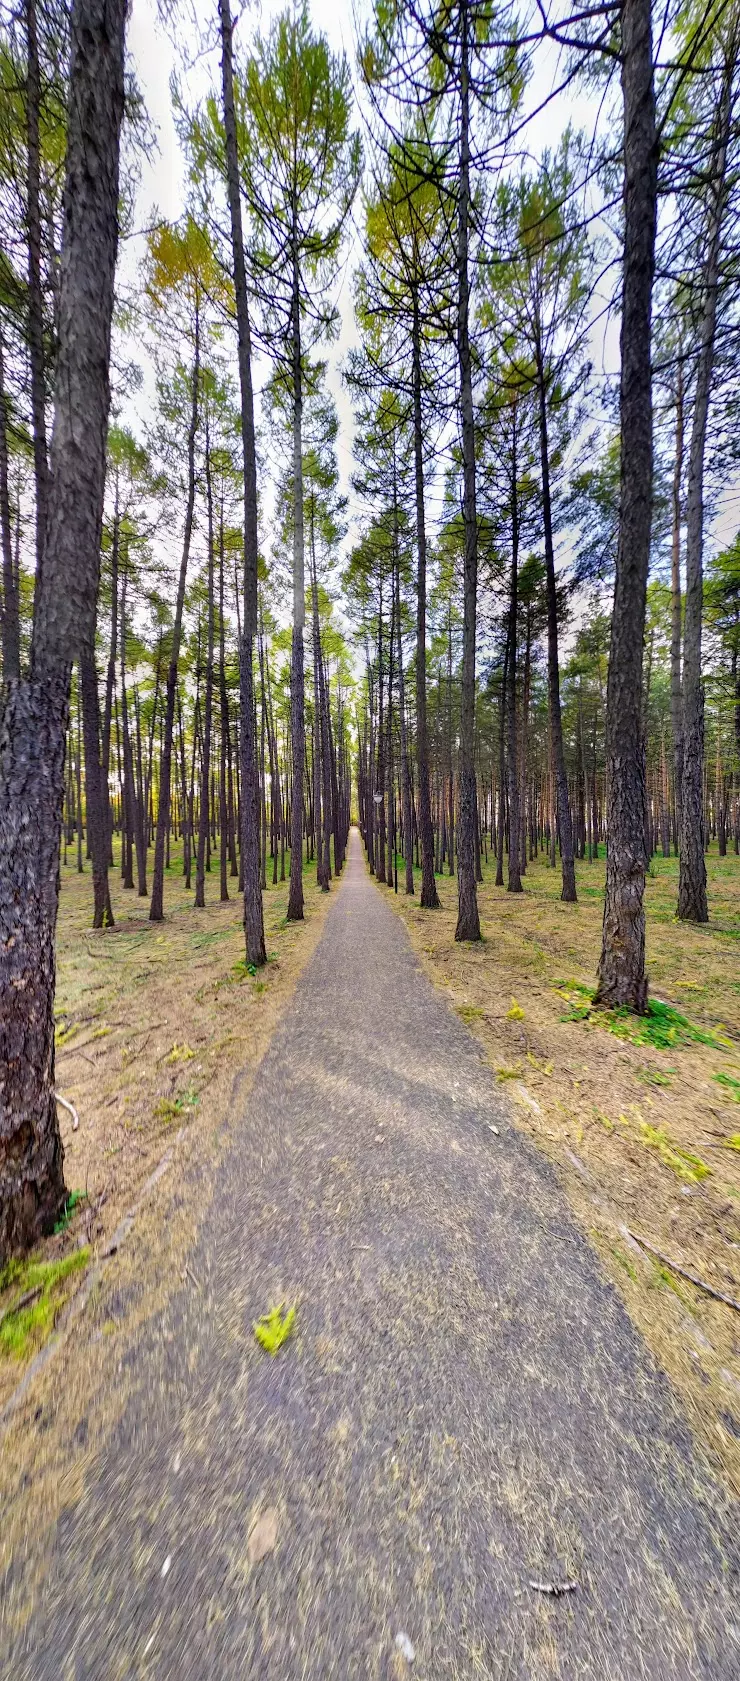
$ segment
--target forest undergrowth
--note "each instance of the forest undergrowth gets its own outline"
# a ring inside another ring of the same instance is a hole
[[[605,861],[577,863],[578,904],[560,903],[560,870],[550,870],[542,857],[528,865],[521,897],[494,886],[495,862],[484,864],[479,895],[483,940],[479,946],[456,944],[457,883],[438,875],[441,912],[421,911],[417,899],[391,894],[426,969],[479,1040],[501,1086],[511,1099],[513,1120],[555,1162],[575,1211],[656,1359],[679,1389],[697,1434],[736,1492],[740,1494],[740,1313],[713,1299],[638,1245],[637,1237],[724,1295],[740,1300],[740,878],[735,857],[706,858],[712,921],[703,926],[675,921],[678,860],[654,858],[647,887],[647,957],[655,1012],[643,1020],[589,1010],[601,934]]]
[[[180,853],[173,847],[167,887],[167,918],[161,925],[148,922],[149,901],[121,888],[119,874],[111,872],[115,927],[105,930],[90,929],[90,871],[79,874],[73,864],[63,866],[57,954],[56,1090],[80,1116],[76,1130],[70,1112],[59,1105],[69,1203],[53,1234],[24,1262],[11,1261],[0,1274],[0,1412],[31,1359],[50,1334],[90,1259],[104,1251],[117,1226],[182,1128],[211,1140],[224,1126],[237,1073],[254,1073],[298,976],[316,944],[328,899],[316,886],[314,865],[304,867],[305,923],[286,922],[288,882],[270,885],[264,895],[268,964],[256,975],[245,965],[241,898],[235,892],[228,903],[218,902],[218,864],[208,880],[206,909],[195,909],[182,883]]]

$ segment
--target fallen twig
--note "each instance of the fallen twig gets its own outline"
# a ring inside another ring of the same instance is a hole
[[[72,1129],[76,1131],[79,1127],[79,1115],[74,1105],[63,1097],[57,1092],[55,1092],[56,1103],[60,1104],[72,1115]]]
[[[4,1310],[0,1317],[0,1326],[8,1318],[32,1303],[41,1293],[43,1286],[39,1285],[23,1293],[13,1304]]]
[[[691,1283],[710,1297],[723,1303],[736,1311],[740,1313],[740,1302],[728,1295],[717,1290],[696,1275],[681,1266],[637,1234],[627,1228],[631,1237],[647,1252],[653,1256],[673,1272]]]
[[[551,1583],[532,1581],[529,1582],[529,1586],[532,1590],[555,1597],[559,1597],[574,1592],[578,1589],[579,1583],[575,1580],[562,1583]]]
[[[199,1291],[202,1291],[202,1285],[188,1264],[186,1264],[185,1269],[186,1274],[188,1275],[193,1283]]]

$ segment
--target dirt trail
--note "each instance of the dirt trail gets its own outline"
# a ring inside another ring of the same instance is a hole
[[[224,1158],[183,1287],[122,1356],[131,1396],[77,1503],[58,1523],[43,1584],[23,1633],[12,1632],[29,1562],[14,1562],[4,1584],[8,1614],[0,1626],[0,1672],[20,1681],[109,1681],[148,1676],[177,1681],[366,1681],[409,1674],[424,1681],[577,1681],[683,1681],[740,1676],[737,1516],[698,1458],[671,1391],[654,1368],[571,1216],[550,1167],[514,1128],[475,1042],[418,968],[402,925],[367,876],[355,834],[349,864],[320,943],[268,1052]],[[298,1302],[297,1333],[274,1360],[261,1352],[250,1330],[256,1317],[278,1301]],[[252,1525],[268,1507],[277,1514],[277,1540],[259,1562],[253,1556],[273,1524]],[[574,1581],[577,1590],[557,1600],[530,1586]]]

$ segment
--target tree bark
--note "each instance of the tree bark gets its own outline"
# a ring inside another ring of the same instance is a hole
[[[27,163],[28,305],[28,337],[31,377],[31,403],[36,504],[36,540],[37,574],[41,571],[46,530],[49,480],[46,432],[46,383],[41,255],[40,166],[40,121],[41,85],[35,0],[26,0],[25,9],[27,64],[26,115]]]
[[[85,762],[85,780],[88,839],[92,862],[93,884],[93,928],[110,927],[114,925],[108,878],[109,837],[107,788],[104,782],[104,774],[100,751],[100,715],[97,673],[94,658],[86,653],[80,664]]]
[[[119,141],[124,99],[125,0],[76,0],[71,16],[71,47],[56,397],[51,448],[51,481],[42,573],[37,583],[30,676],[7,684],[0,723],[0,1071],[0,1263],[11,1250],[30,1246],[53,1222],[64,1199],[63,1152],[56,1111],[54,1045],[55,930],[58,902],[65,749],[72,659],[92,656],[101,536],[108,412],[110,340],[118,230]]]
[[[562,882],[561,900],[571,903],[577,900],[574,860],[573,830],[564,753],[559,675],[559,639],[552,513],[547,406],[547,383],[539,345],[536,350],[544,538],[546,570],[548,670],[548,697],[558,830],[561,850]]]
[[[222,492],[220,508],[219,541],[219,702],[220,726],[219,801],[220,854],[220,901],[225,902],[229,901],[228,882],[228,870],[231,835],[228,792],[230,785],[230,765],[227,761],[228,753],[229,719],[225,664],[224,575],[224,509]]]
[[[517,417],[515,403],[512,410],[511,494],[510,498],[512,537],[511,579],[509,619],[507,722],[509,827],[508,873],[507,892],[521,894],[520,802],[517,730],[517,655],[519,516],[517,473]]]
[[[196,866],[195,906],[203,909],[205,905],[205,883],[206,843],[208,830],[213,696],[214,610],[214,538],[213,503],[209,436],[207,427],[206,436],[206,482],[208,530],[207,539],[208,551],[207,574],[207,611],[208,615],[203,747],[201,770],[201,791]]]
[[[19,596],[12,544],[9,487],[9,459],[7,429],[8,408],[5,384],[2,336],[0,332],[0,536],[2,544],[2,653],[4,682],[20,677],[20,641]]]
[[[400,568],[398,549],[398,518],[395,449],[394,444],[394,476],[393,483],[394,505],[394,560],[399,686],[399,714],[403,801],[403,840],[405,867],[405,891],[407,895],[414,895],[411,775],[407,726],[401,621]]]
[[[677,375],[676,406],[676,433],[675,456],[672,490],[671,612],[671,712],[674,770],[674,792],[677,832],[681,831],[681,792],[683,769],[683,703],[681,669],[682,621],[682,598],[680,564],[680,544],[682,505],[681,494],[684,442],[684,407],[683,352],[680,348]]]
[[[475,871],[476,792],[474,755],[475,737],[475,685],[478,535],[477,528],[474,417],[469,322],[469,283],[468,264],[470,192],[469,81],[469,25],[467,0],[461,0],[460,25],[462,34],[460,140],[460,178],[458,188],[458,238],[457,261],[458,301],[458,346],[463,472],[464,573],[464,606],[459,763],[458,880],[458,916],[455,937],[458,941],[476,941],[481,938]]]
[[[219,0],[222,53],[222,87],[227,185],[233,257],[240,387],[244,496],[244,627],[240,639],[240,694],[241,728],[239,736],[241,775],[241,861],[243,882],[245,940],[247,961],[259,967],[266,962],[263,911],[260,875],[258,798],[254,704],[253,643],[257,628],[258,532],[256,458],[253,391],[251,367],[251,335],[242,225],[241,196],[234,99],[232,25],[229,0]]]
[[[291,818],[291,856],[289,898],[287,916],[288,921],[303,920],[304,908],[302,875],[303,865],[305,721],[304,650],[303,638],[305,614],[303,487],[302,430],[302,373],[299,293],[297,259],[294,255],[292,322],[293,432],[293,628],[290,696],[291,700],[291,740],[293,775],[293,794]]]
[[[160,765],[158,806],[149,919],[156,922],[164,920],[164,890],[165,846],[169,831],[172,757],[178,667],[187,572],[194,519],[195,487],[195,444],[199,421],[200,355],[200,304],[196,285],[191,410],[187,447],[188,469],[188,491],[178,584],[166,686],[164,726]]]
[[[704,693],[701,664],[703,600],[703,483],[707,427],[714,360],[722,225],[726,194],[727,151],[731,116],[731,96],[736,54],[733,34],[725,62],[718,111],[709,193],[707,240],[702,313],[689,458],[686,503],[686,572],[683,673],[683,757],[681,799],[681,834],[679,860],[678,918],[703,923],[708,921],[704,841],[703,786],[704,758]]]
[[[417,556],[416,692],[416,750],[419,791],[418,823],[421,857],[422,878],[420,903],[423,908],[440,908],[434,868],[434,841],[432,824],[427,716],[426,631],[426,585],[427,555],[423,466],[423,435],[422,424],[420,320],[418,290],[415,286],[413,294],[412,360]]]
[[[651,343],[651,317],[655,251],[658,143],[656,132],[650,0],[623,0],[621,71],[624,111],[624,244],[621,335],[620,418],[621,429],[620,514],[607,695],[607,874],[596,1004],[645,1011],[646,1002],[644,887],[646,866],[644,839],[645,784],[641,712],[643,642],[651,530],[653,458]]]

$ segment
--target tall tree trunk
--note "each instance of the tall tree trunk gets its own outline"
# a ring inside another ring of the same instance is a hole
[[[191,828],[186,759],[185,752],[185,736],[182,713],[182,706],[180,690],[178,684],[177,699],[179,759],[182,811],[183,869],[184,884],[186,889],[190,889],[191,873]]]
[[[315,820],[321,835],[322,773],[325,750],[320,688],[320,675],[321,653],[315,546],[315,497],[312,492],[310,502],[310,531],[313,671],[314,714],[313,792]],[[329,891],[328,855],[321,840],[316,848],[316,867],[317,883],[322,891]],[[327,784],[325,779],[324,800],[326,805]]]
[[[108,873],[109,836],[107,791],[104,785],[104,775],[100,747],[100,716],[97,674],[94,657],[87,654],[82,657],[80,666],[85,760],[85,780],[88,839],[92,862],[93,884],[93,928],[113,927],[114,919],[110,897]]]
[[[122,795],[123,829],[125,843],[122,847],[122,885],[127,889],[133,889],[133,853],[136,828],[135,794],[126,679],[126,603],[128,576],[126,554],[121,595],[121,663],[120,668],[121,690],[120,703],[123,744],[123,778]]]
[[[134,686],[134,711],[136,723],[136,750],[135,773],[136,799],[136,840],[138,883],[138,893],[142,898],[147,896],[146,868],[147,864],[147,812],[145,782],[143,770],[141,719],[138,686]]]
[[[378,704],[376,790],[379,797],[375,803],[375,828],[376,838],[375,871],[378,881],[384,883],[386,870],[385,859],[386,819],[385,793],[386,789],[385,768],[385,750],[386,736],[383,699],[384,689],[383,624],[382,563],[379,584],[378,639]]]
[[[195,906],[202,909],[205,905],[205,880],[206,846],[209,816],[213,687],[214,623],[214,537],[213,504],[209,433],[207,424],[206,431],[206,483],[208,534],[207,591],[207,642],[203,748],[201,771],[201,791],[196,869]]]
[[[682,506],[681,492],[684,443],[684,404],[683,351],[680,346],[677,372],[675,457],[672,488],[671,611],[671,712],[674,770],[674,791],[677,829],[680,835],[681,823],[681,793],[683,769],[683,704],[681,666],[682,622],[682,600],[680,562],[680,545]]]
[[[498,782],[499,804],[496,840],[496,865],[495,886],[504,885],[503,867],[505,828],[505,783],[506,765],[505,761],[506,739],[506,717],[508,693],[508,678],[510,649],[509,626],[507,632],[504,655],[499,718],[498,759]]]
[[[290,881],[287,917],[289,921],[302,920],[304,915],[302,872],[303,865],[305,723],[304,670],[304,632],[305,610],[302,436],[302,371],[299,293],[297,259],[294,254],[292,343],[293,411],[293,619],[290,697],[291,701],[291,739],[293,778]]]
[[[519,776],[517,730],[517,664],[519,513],[517,472],[517,418],[515,403],[512,407],[512,442],[510,507],[511,511],[512,543],[510,603],[509,612],[507,722],[509,825],[508,875],[507,890],[511,893],[521,893],[523,889],[521,880]]]
[[[402,770],[404,851],[405,867],[405,891],[408,896],[414,893],[411,775],[406,708],[401,621],[400,564],[398,549],[398,518],[395,443],[394,438],[394,468],[393,485],[394,507],[394,561],[399,687],[399,717]],[[433,855],[432,851],[432,881],[433,877]]]
[[[432,825],[427,717],[426,632],[427,589],[426,584],[427,555],[423,466],[423,442],[421,388],[421,335],[418,287],[413,289],[412,357],[417,558],[416,690],[416,751],[419,792],[418,821],[422,871],[421,908],[440,908],[440,901],[436,886],[434,863],[434,841]]]
[[[621,435],[619,531],[607,695],[607,868],[603,928],[596,1003],[644,1012],[646,1004],[644,885],[646,866],[644,843],[644,756],[641,718],[643,641],[651,530],[653,456],[651,345],[651,317],[655,248],[658,142],[656,132],[650,0],[623,0],[621,70],[624,110],[624,244],[621,337],[620,415]]]
[[[331,842],[333,827],[334,800],[332,786],[332,748],[330,732],[329,689],[328,673],[324,664],[319,626],[318,631],[319,683],[319,708],[321,751],[321,779],[323,806],[323,832],[324,874],[328,890],[332,875],[331,862]],[[337,867],[337,849],[335,843],[335,870]]]
[[[561,851],[562,881],[561,900],[575,903],[577,898],[575,876],[572,816],[570,806],[563,740],[559,674],[559,638],[552,513],[547,405],[547,379],[539,343],[536,350],[543,519],[546,572],[548,668],[548,694],[557,820]]]
[[[228,883],[228,871],[231,835],[228,793],[230,782],[230,765],[227,761],[227,746],[229,734],[229,719],[225,664],[224,573],[224,505],[222,492],[220,507],[219,538],[219,692],[220,738],[219,789],[220,866],[220,901],[225,902],[229,900]]]
[[[187,573],[194,518],[195,488],[195,444],[199,421],[200,355],[200,304],[196,287],[194,327],[194,348],[192,378],[191,409],[187,448],[188,468],[188,491],[178,584],[166,686],[164,725],[159,777],[159,794],[149,919],[161,922],[164,918],[163,896],[164,892],[165,847],[169,832],[172,755],[178,668]]]
[[[116,473],[113,528],[111,546],[111,610],[109,654],[106,677],[106,684],[102,736],[102,762],[106,797],[109,840],[109,866],[113,865],[112,845],[113,827],[109,793],[109,782],[111,747],[111,731],[117,655],[119,604],[118,592],[120,541],[119,487]]]
[[[681,833],[679,867],[678,918],[701,923],[708,921],[703,808],[704,733],[704,694],[701,666],[703,599],[703,487],[706,438],[714,359],[722,224],[726,198],[727,151],[732,107],[732,84],[736,66],[736,42],[733,28],[728,45],[718,110],[709,187],[707,242],[703,290],[703,306],[697,364],[686,498],[686,575],[683,672],[683,764],[681,794]]]
[[[457,322],[463,473],[464,568],[464,610],[459,763],[458,880],[458,916],[455,939],[476,941],[481,938],[475,870],[476,791],[474,757],[475,735],[476,635],[478,536],[477,528],[475,446],[471,356],[469,333],[469,282],[468,265],[470,189],[469,84],[469,25],[467,0],[460,0],[460,22],[462,42],[460,81],[461,97],[460,130],[460,178],[458,188],[458,241],[457,256],[458,318]]]
[[[253,391],[251,367],[251,336],[242,225],[241,196],[233,85],[233,60],[232,25],[229,0],[219,0],[222,54],[222,84],[226,169],[234,274],[241,406],[240,411],[243,461],[244,507],[244,628],[240,638],[240,701],[241,727],[239,737],[241,764],[241,864],[243,880],[245,941],[247,962],[261,967],[266,961],[260,865],[253,657],[253,643],[257,628],[258,528],[256,458]]]
[[[55,929],[58,903],[60,842],[71,668],[74,657],[92,657],[101,536],[108,412],[110,340],[118,228],[119,142],[124,100],[125,0],[75,0],[71,18],[71,45],[57,383],[51,450],[51,483],[42,572],[37,585],[29,677],[6,685],[0,722],[0,980],[0,1263],[14,1249],[29,1246],[53,1223],[64,1198],[63,1153],[56,1111],[54,1048]]]
[[[0,537],[2,544],[2,653],[4,682],[20,677],[20,635],[18,583],[14,561],[12,542],[9,487],[9,458],[7,433],[8,409],[5,380],[2,336],[0,332]]]
[[[41,85],[36,8],[35,0],[25,0],[27,68],[26,111],[27,167],[28,299],[28,339],[31,375],[31,404],[36,502],[36,541],[37,575],[42,568],[47,519],[49,479],[46,433],[46,384],[41,256],[40,161],[40,123]]]

